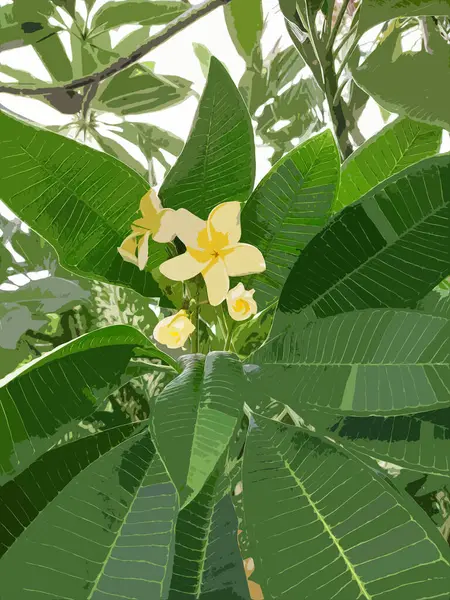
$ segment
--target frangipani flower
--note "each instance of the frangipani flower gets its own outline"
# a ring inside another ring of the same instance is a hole
[[[249,244],[238,243],[241,236],[240,215],[240,202],[233,201],[220,204],[212,210],[206,222],[184,209],[178,209],[177,214],[177,235],[186,246],[186,253],[168,260],[160,265],[160,272],[168,278],[177,281],[182,281],[190,279],[201,273],[205,281],[210,305],[217,306],[224,300],[229,290],[229,276],[241,276],[254,273],[262,273],[266,267],[263,255],[257,248]]]
[[[257,305],[255,300],[253,299],[254,289],[246,290],[243,284],[240,283],[228,292],[226,299],[229,313],[232,318],[237,321],[243,321],[257,313]]]
[[[174,349],[182,347],[188,338],[196,328],[189,319],[185,310],[181,310],[176,314],[168,317],[161,320],[156,326],[153,332],[153,336],[159,343],[164,345],[169,348]]]
[[[172,209],[164,209],[159,198],[154,190],[150,189],[142,198],[140,204],[140,209],[142,217],[134,221],[131,226],[132,232],[123,242],[118,250],[124,260],[132,263],[138,266],[140,270],[144,269],[148,260],[148,242],[151,235],[155,242],[163,243],[172,241],[176,234],[176,226],[175,211]]]

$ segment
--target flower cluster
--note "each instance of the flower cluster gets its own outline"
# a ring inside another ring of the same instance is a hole
[[[205,282],[209,304],[216,307],[226,300],[229,314],[235,321],[242,321],[257,313],[257,305],[253,298],[254,290],[246,290],[242,282],[230,290],[229,277],[237,277],[263,272],[266,267],[263,255],[256,247],[239,241],[241,237],[240,212],[240,203],[235,201],[221,203],[213,209],[205,221],[183,208],[178,210],[164,209],[155,191],[151,189],[142,199],[140,204],[141,218],[134,221],[131,227],[132,232],[118,249],[123,259],[144,269],[148,260],[148,243],[150,235],[154,241],[163,243],[170,242],[177,236],[186,247],[186,252],[162,263],[159,268],[164,276],[175,281],[186,281],[201,274]],[[195,328],[184,309],[175,315],[162,320],[156,327],[154,333],[155,339],[170,348],[181,348]]]

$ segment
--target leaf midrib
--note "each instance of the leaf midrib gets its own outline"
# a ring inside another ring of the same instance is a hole
[[[289,464],[278,450],[277,453],[285,467],[296,483],[304,496],[313,510],[317,518],[320,522],[344,561],[351,574],[352,578],[357,584],[363,596],[367,600],[372,600],[373,597],[367,592],[364,584],[356,572],[352,564],[346,555],[344,550],[336,537],[316,506],[306,489]]]

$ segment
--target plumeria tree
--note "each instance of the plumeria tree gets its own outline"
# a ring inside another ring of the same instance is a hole
[[[0,381],[0,599],[11,600],[50,598],[78,600],[200,598],[208,600],[271,598],[330,600],[447,598],[450,587],[450,549],[430,517],[429,493],[448,483],[450,453],[448,227],[450,191],[450,155],[439,153],[442,131],[436,126],[402,115],[341,162],[349,138],[337,135],[334,121],[283,155],[255,188],[255,139],[248,105],[220,61],[210,56],[206,83],[189,136],[158,192],[136,170],[111,155],[2,112],[0,118],[1,196],[6,205],[56,252],[60,266],[78,278],[132,293],[157,307],[158,315],[135,304],[141,320],[96,327],[34,357]],[[111,398],[132,383],[145,401],[127,422],[111,419]],[[114,61],[94,83],[83,78],[80,86],[103,82],[121,71]],[[204,9],[197,7],[180,19],[183,24]]]

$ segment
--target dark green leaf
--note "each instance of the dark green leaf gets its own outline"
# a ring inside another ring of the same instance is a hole
[[[35,518],[0,561],[0,574],[2,582],[2,596],[16,600],[26,600],[33,596],[50,596],[60,599],[69,597],[73,600],[103,600],[112,596],[131,597],[137,600],[145,600],[167,597],[170,581],[170,566],[173,553],[175,520],[177,513],[177,494],[147,434],[127,440],[102,456],[77,475]],[[43,487],[33,486],[35,508],[52,495],[54,486],[58,487],[60,476],[56,465]],[[22,518],[19,507],[17,518]],[[30,510],[26,503],[23,508]]]
[[[73,424],[91,413],[111,391],[121,385],[126,366],[138,347],[142,347],[141,353],[171,363],[171,359],[159,350],[136,329],[121,324],[91,332],[61,346],[49,353],[30,362],[1,380],[0,401],[3,417],[0,421],[0,473],[3,479],[24,469],[34,459],[47,450],[64,435]]]
[[[0,488],[0,556],[4,555],[7,550],[19,537],[40,513],[72,479],[93,462],[126,439],[137,429],[138,425],[129,424],[118,427],[57,446],[41,456],[25,470]]]
[[[246,523],[257,575],[265,597],[290,600],[355,600],[363,598],[369,600],[416,600],[428,598],[447,598],[450,585],[450,550],[434,525],[415,503],[359,461],[349,456],[340,447],[321,440],[295,428],[257,417],[249,433],[244,458],[244,504]]]
[[[378,134],[368,140],[353,153],[342,165],[341,180],[339,191],[333,207],[336,212],[360,198],[366,193],[392,175],[425,158],[437,154],[441,143],[442,132],[440,128],[416,122],[408,118],[396,120],[382,129]]]
[[[203,600],[250,600],[244,569],[237,542],[237,521],[229,494],[221,494],[222,471],[218,468],[209,478],[200,492],[192,502],[179,513],[176,530],[175,555],[169,600],[178,600],[192,598]]]
[[[449,406],[450,368],[450,320],[412,311],[386,310],[356,311],[319,320],[298,331],[296,327],[272,339],[250,358],[249,362],[262,365],[256,385],[262,391],[287,404],[301,414],[301,406],[321,408],[326,411],[366,415],[409,414]]]
[[[10,209],[39,233],[57,250],[62,266],[73,272],[91,278],[131,287],[145,296],[160,296],[160,289],[151,276],[151,270],[159,266],[168,256],[165,245],[150,241],[149,248],[149,262],[145,271],[139,271],[137,267],[123,261],[116,249],[130,232],[130,224],[138,216],[139,202],[148,189],[148,184],[136,173],[113,157],[56,134],[36,128],[0,113],[0,127],[2,131],[3,142],[0,147],[2,199]],[[168,305],[164,297],[160,300]]]
[[[279,308],[282,313],[299,312],[309,306],[319,318],[355,309],[386,307],[398,308],[412,307],[449,273],[448,233],[450,196],[450,154],[434,158],[424,160],[393,176],[370,191],[359,201],[341,211],[307,246],[292,269],[281,294]]]
[[[160,195],[166,206],[176,209],[185,207],[201,218],[206,218],[212,208],[224,201],[229,200],[245,201],[252,190],[255,170],[254,143],[251,121],[246,107],[230,76],[222,65],[216,58],[212,57],[207,83],[199,104],[190,135],[176,163],[169,173],[160,190]]]
[[[212,352],[205,357],[201,355],[190,355],[183,357],[184,370],[178,377],[168,384],[157,398],[152,411],[152,430],[155,443],[167,469],[179,492],[181,506],[185,505],[197,495],[216,466],[231,440],[233,434],[240,423],[244,402],[246,382],[241,363],[234,355],[222,352]]]
[[[325,414],[321,411],[302,412],[303,416],[320,432],[328,436],[352,450],[385,461],[390,462],[405,468],[425,473],[448,477],[450,476],[450,410],[449,408],[412,415],[385,417],[374,416],[358,417]]]
[[[247,278],[247,287],[255,288],[258,306],[261,310],[278,299],[285,282],[300,253],[306,245],[325,225],[329,217],[339,181],[340,158],[331,130],[326,130],[292,151],[277,163],[257,187],[245,205],[242,215],[243,241],[258,247],[263,254],[267,265],[266,271],[260,275]]]

